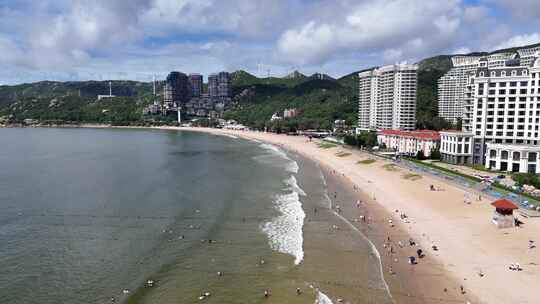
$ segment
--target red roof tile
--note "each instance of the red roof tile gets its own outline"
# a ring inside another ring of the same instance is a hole
[[[426,139],[439,140],[440,136],[439,132],[431,130],[424,130],[408,131],[396,130],[386,129],[380,131],[379,134],[384,135],[393,135],[405,137],[409,137],[421,139]]]
[[[498,209],[518,209],[518,206],[517,206],[512,202],[506,199],[500,199],[491,203],[491,205]]]

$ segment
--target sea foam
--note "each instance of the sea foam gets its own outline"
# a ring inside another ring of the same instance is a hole
[[[235,139],[238,139],[238,137],[230,134],[221,134],[224,136]]]
[[[317,297],[315,301],[315,304],[333,304],[333,303],[329,297],[320,291],[318,291]]]
[[[273,155],[277,156],[283,159],[287,160],[287,162],[285,166],[285,170],[288,172],[296,174],[299,170],[299,166],[298,166],[297,162],[288,157],[286,153],[278,147],[274,145],[268,144],[263,143],[263,144],[258,145],[262,148],[268,151]]]
[[[306,214],[302,208],[300,197],[307,195],[298,185],[295,177],[292,175],[284,182],[288,187],[285,189],[286,193],[277,195],[275,199],[275,207],[281,214],[267,223],[263,224],[261,228],[267,235],[269,240],[269,244],[272,249],[279,252],[292,255],[295,259],[294,264],[297,265],[301,263],[304,257],[303,244],[303,225]]]

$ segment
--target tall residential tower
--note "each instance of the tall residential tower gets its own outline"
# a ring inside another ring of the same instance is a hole
[[[359,99],[358,130],[365,130],[382,129],[405,130],[414,130],[416,123],[416,112],[417,66],[408,64],[396,64],[377,68],[372,70],[359,73]]]
[[[189,83],[187,75],[183,73],[174,71],[167,76],[164,88],[164,102],[166,106],[171,107],[180,107],[187,102],[188,102],[191,97],[191,92]]]
[[[203,75],[194,73],[189,75],[189,82],[191,90],[191,97],[200,97],[202,93],[203,87]]]

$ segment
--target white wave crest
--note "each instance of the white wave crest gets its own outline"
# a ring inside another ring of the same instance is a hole
[[[298,173],[299,169],[298,163],[290,158],[288,156],[285,152],[278,147],[274,145],[268,144],[264,144],[264,143],[258,146],[262,147],[261,148],[265,149],[275,155],[288,161],[285,167],[286,172],[294,173],[294,174]]]
[[[235,139],[238,139],[238,137],[230,134],[221,134],[224,136]]]
[[[287,165],[286,167],[286,171],[294,174],[298,173],[299,169],[299,167],[296,161],[291,160]]]
[[[281,150],[281,149],[274,145],[270,144],[263,143],[263,144],[258,145],[262,148],[274,153],[275,154],[285,159],[290,159],[286,154],[286,153]]]
[[[307,194],[302,190],[304,189],[300,188],[294,175],[291,175],[286,181],[285,179],[285,183],[290,186],[290,190],[291,190],[298,193],[299,195],[303,196],[307,196]]]
[[[289,254],[295,257],[294,265],[301,264],[304,256],[303,245],[303,228],[304,220],[306,215],[302,207],[300,199],[300,195],[307,195],[298,185],[294,176],[292,176],[285,181],[288,186],[289,193],[276,196],[275,203],[276,209],[282,214],[261,226],[262,231],[267,234],[269,240],[269,244],[272,249],[282,253]]]
[[[315,304],[333,304],[333,303],[330,298],[319,290],[317,296],[316,301],[315,299]]]

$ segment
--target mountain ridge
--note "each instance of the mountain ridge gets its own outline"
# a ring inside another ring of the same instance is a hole
[[[282,77],[258,77],[243,70],[238,70],[231,73],[233,92],[235,96],[234,105],[225,115],[251,126],[264,127],[272,114],[291,107],[298,107],[304,114],[301,122],[304,126],[330,128],[334,119],[346,119],[350,125],[355,123],[357,109],[358,73],[376,68],[370,67],[336,78],[318,72],[308,76],[296,71]],[[46,81],[0,86],[0,116],[16,113],[19,118],[37,118],[41,116],[54,119],[55,114],[48,112],[64,110],[57,107],[49,108],[45,106],[54,98],[61,98],[66,101],[62,105],[69,105],[69,111],[74,111],[74,107],[87,107],[95,102],[97,95],[109,93],[109,80],[101,81],[94,80],[84,81]],[[437,55],[419,60],[417,100],[417,128],[438,129],[449,127],[448,123],[437,117],[437,80],[451,68],[451,57],[457,55]],[[152,101],[152,83],[127,80],[112,80],[113,94],[122,97],[123,108],[130,112],[130,120],[134,119],[132,108],[138,108]],[[472,52],[461,56],[487,55],[539,46],[540,43],[529,45],[486,52]],[[72,115],[68,117],[97,117],[99,107],[91,106],[85,115]],[[47,112],[41,115],[35,109],[35,102],[44,104],[37,108]],[[158,82],[157,92],[162,91],[162,83]],[[18,102],[17,106],[10,106]]]

